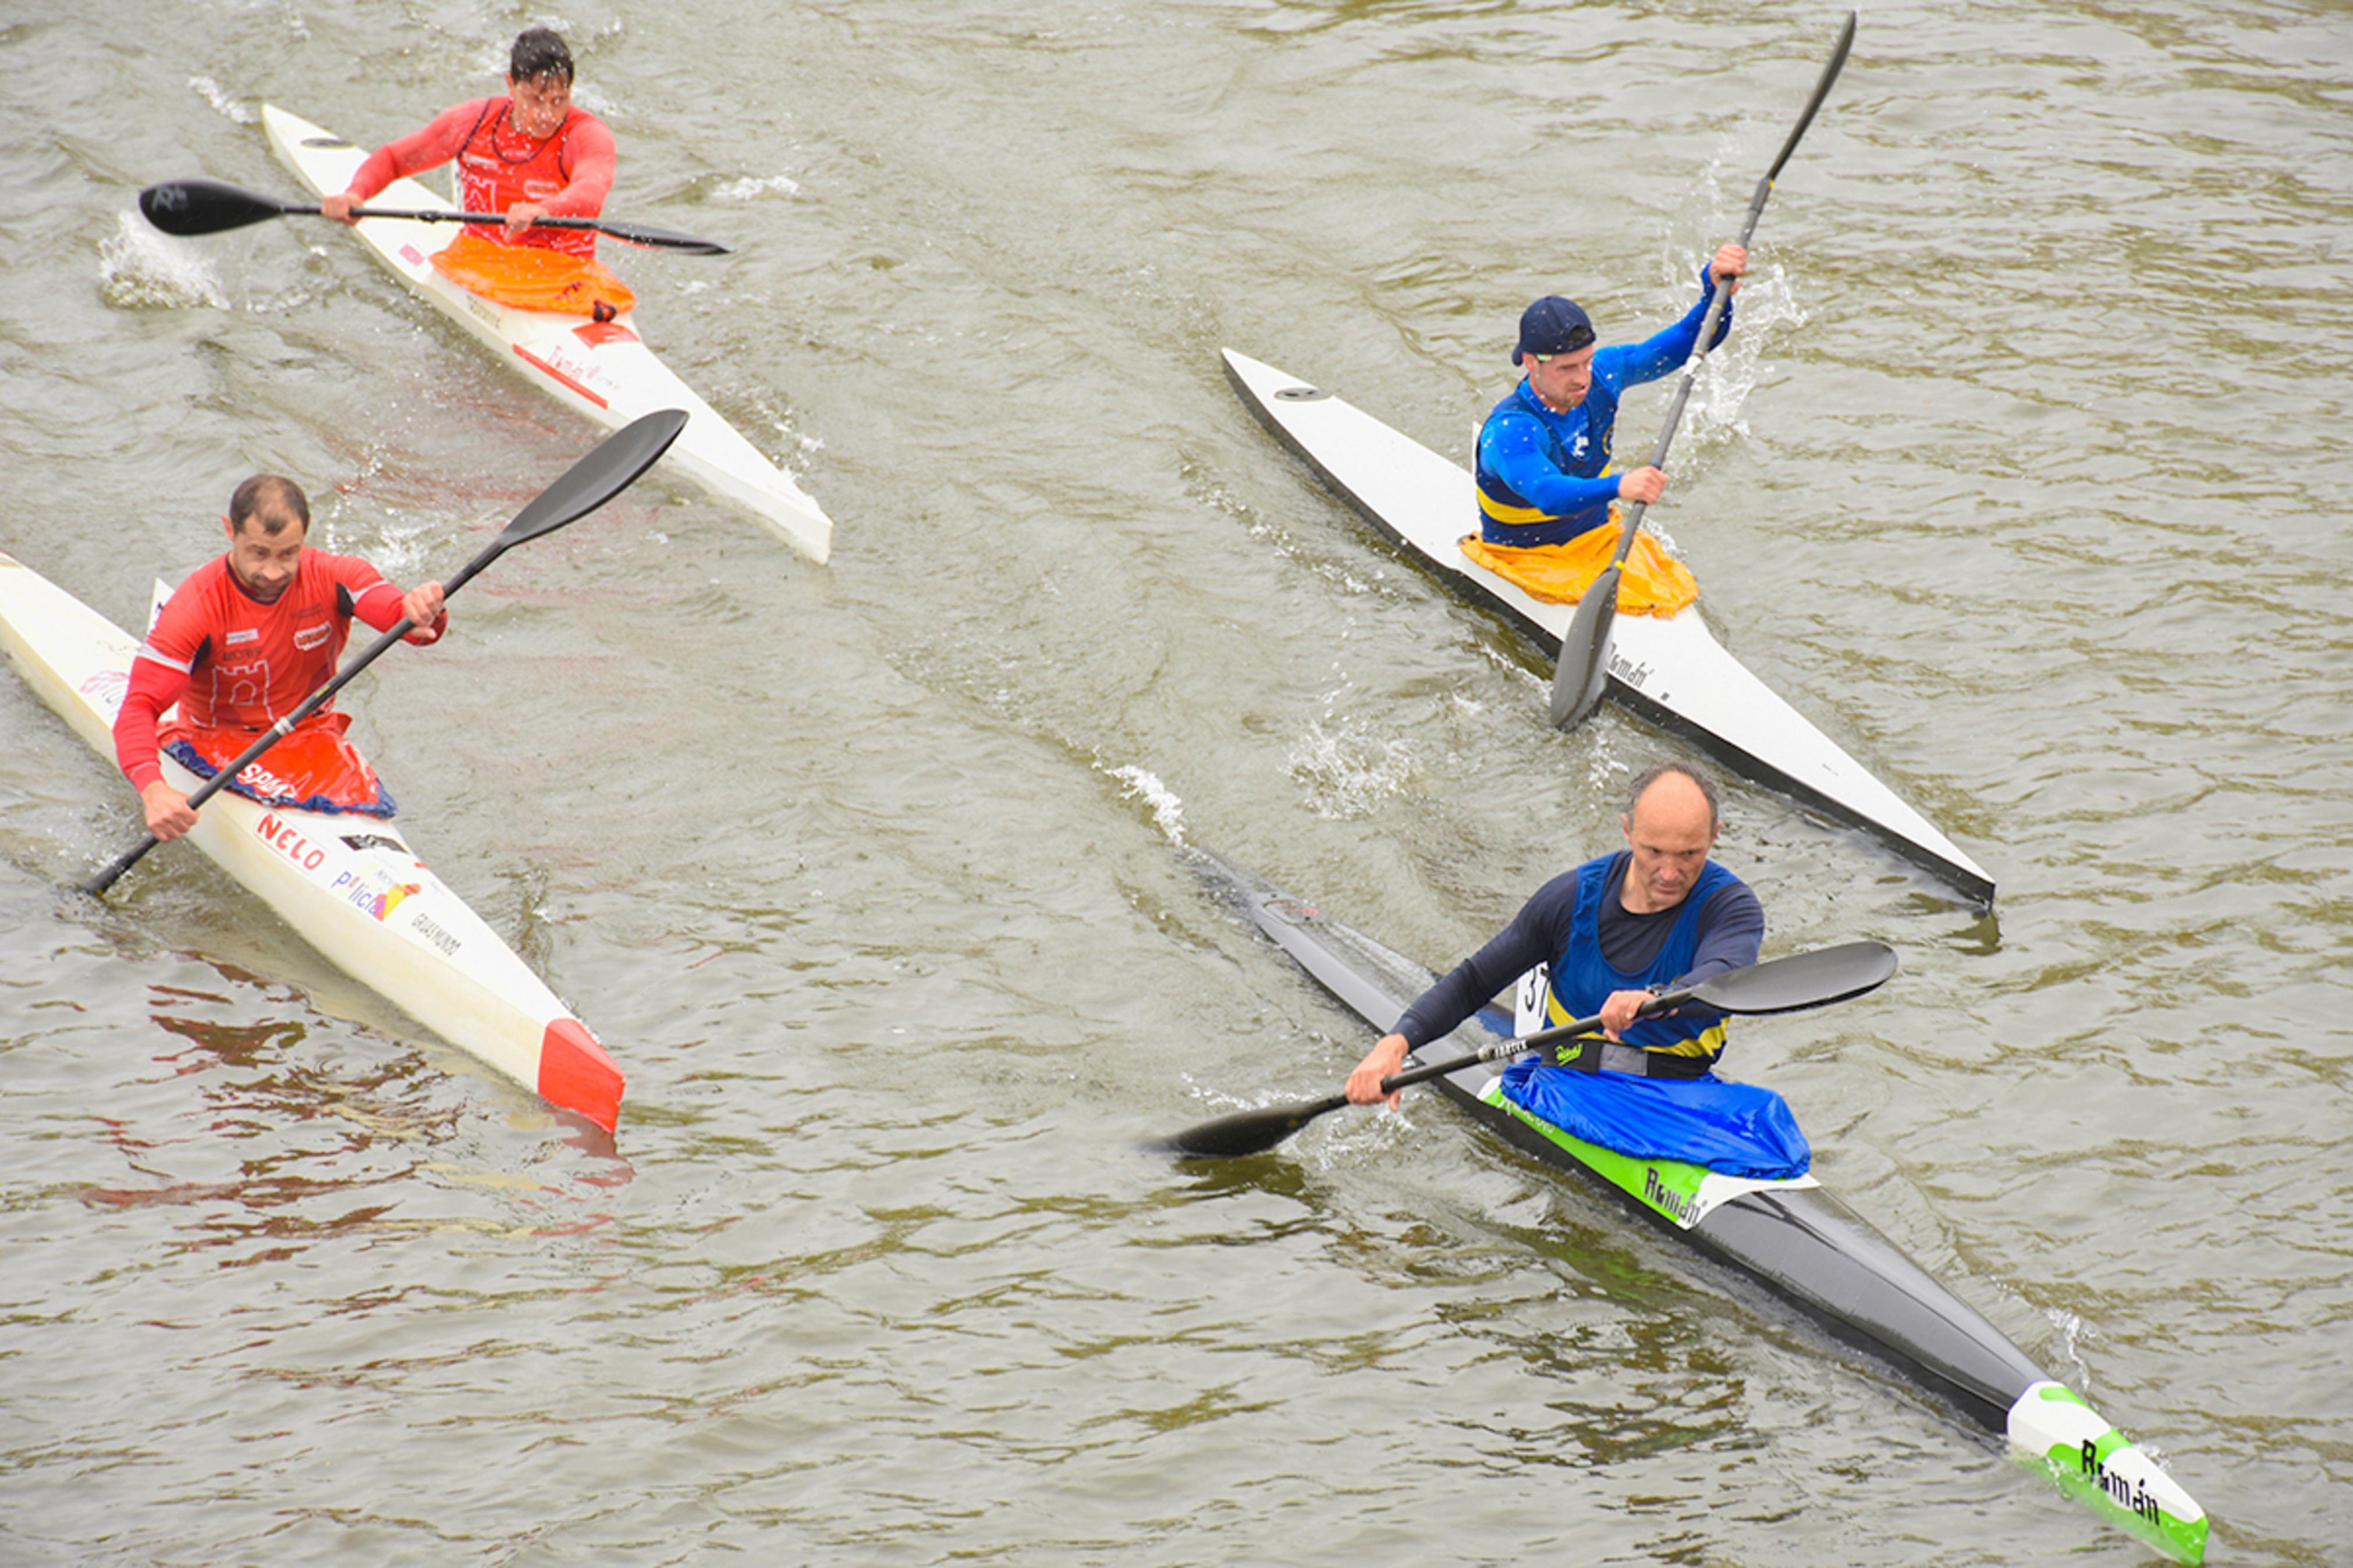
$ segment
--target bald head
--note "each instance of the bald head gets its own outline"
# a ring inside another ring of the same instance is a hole
[[[261,532],[275,536],[290,528],[305,533],[311,519],[306,495],[298,485],[285,477],[259,472],[241,482],[232,494],[227,518],[232,538],[251,523]]]
[[[1645,914],[1675,906],[1691,891],[1717,835],[1718,821],[1714,784],[1703,772],[1683,763],[1662,763],[1645,771],[1630,792],[1628,811],[1621,819],[1631,858],[1621,889],[1621,901],[1630,911]]]
[[[1653,785],[1665,779],[1678,777],[1685,781],[1704,797],[1707,807],[1711,831],[1720,825],[1720,801],[1718,788],[1711,773],[1697,764],[1675,760],[1665,760],[1651,763],[1637,774],[1629,785],[1626,796],[1626,815],[1630,817],[1636,805]]]
[[[1660,764],[1645,771],[1629,791],[1626,818],[1630,829],[1638,820],[1653,819],[1663,827],[1669,820],[1686,826],[1695,818],[1698,830],[1712,840],[1718,826],[1717,801],[1713,781],[1683,764]]]

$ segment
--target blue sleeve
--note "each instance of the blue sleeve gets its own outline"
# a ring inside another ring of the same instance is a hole
[[[1735,879],[1714,893],[1701,910],[1700,925],[1692,968],[1672,984],[1677,990],[1757,963],[1766,923],[1760,902],[1747,884]]]
[[[1680,321],[1639,344],[1609,346],[1596,352],[1592,372],[1597,381],[1605,381],[1615,393],[1627,385],[1651,382],[1676,371],[1688,360],[1695,347],[1714,284],[1704,266],[1700,298]],[[1722,342],[1731,329],[1735,300],[1728,297],[1715,333],[1708,344],[1711,350]]]
[[[1532,416],[1522,416],[1490,420],[1481,433],[1481,465],[1534,507],[1552,516],[1567,516],[1617,498],[1620,481],[1616,476],[1584,478],[1567,473],[1551,462],[1547,435]]]
[[[1529,968],[1555,958],[1565,949],[1574,917],[1577,876],[1573,870],[1557,877],[1537,891],[1504,931],[1425,992],[1400,1018],[1395,1029],[1416,1049],[1448,1034],[1517,981]]]

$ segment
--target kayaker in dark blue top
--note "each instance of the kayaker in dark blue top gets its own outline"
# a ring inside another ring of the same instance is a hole
[[[1491,544],[1525,548],[1560,543],[1609,522],[1609,503],[1617,498],[1653,505],[1665,488],[1665,473],[1647,465],[1616,475],[1609,473],[1620,396],[1626,387],[1658,379],[1681,368],[1694,350],[1715,279],[1737,280],[1747,266],[1744,247],[1728,243],[1718,249],[1703,277],[1700,299],[1681,321],[1641,343],[1598,348],[1591,321],[1581,306],[1556,295],[1536,300],[1524,312],[1512,362],[1526,368],[1524,381],[1491,411],[1479,436],[1476,475],[1482,538]],[[1727,300],[1711,350],[1730,331],[1733,302]]]
[[[1621,822],[1628,847],[1556,878],[1535,894],[1504,931],[1420,996],[1352,1072],[1345,1092],[1357,1104],[1400,1098],[1381,1093],[1380,1080],[1398,1071],[1409,1051],[1443,1037],[1538,963],[1550,965],[1547,1012],[1554,1023],[1599,1015],[1607,1040],[1641,1048],[1627,1064],[1661,1078],[1697,1077],[1724,1046],[1721,1016],[1694,1003],[1668,1016],[1636,1021],[1636,1012],[1657,990],[1677,989],[1757,962],[1764,929],[1762,906],[1746,884],[1708,858],[1719,830],[1715,786],[1703,769],[1673,761],[1654,765],[1637,777]],[[1648,1072],[1655,1057],[1682,1058]]]

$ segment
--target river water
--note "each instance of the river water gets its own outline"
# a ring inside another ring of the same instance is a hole
[[[836,560],[814,568],[731,508],[659,471],[589,521],[507,557],[456,601],[449,640],[384,659],[345,698],[421,851],[596,1029],[630,1077],[617,1139],[555,1118],[346,980],[192,851],[154,855],[99,907],[55,892],[135,836],[130,791],[10,674],[0,682],[0,1558],[12,1563],[2137,1563],[2147,1558],[1901,1381],[1482,1134],[1426,1091],[1397,1116],[1330,1117],[1268,1158],[1187,1171],[1139,1145],[1228,1108],[1326,1093],[1368,1042],[1341,1009],[1206,894],[1176,845],[1209,845],[1436,967],[1481,942],[1548,875],[1614,842],[1616,785],[1668,743],[1614,711],[1566,736],[1546,724],[1546,660],[1390,551],[1261,430],[1222,380],[1221,345],[1285,366],[1460,458],[1533,294],[1571,292],[1620,340],[1672,320],[1805,101],[1843,13],[1797,5],[1438,3],[571,0],[557,19],[624,151],[612,212],[727,241],[720,260],[609,248],[652,344],[836,517]],[[1903,974],[1863,1001],[1743,1027],[1730,1067],[1788,1095],[1831,1185],[2160,1458],[2215,1520],[2215,1563],[2343,1563],[2353,1536],[2348,934],[2353,924],[2353,453],[2343,345],[2353,339],[2353,12],[2315,0],[1893,4],[1865,14],[1852,62],[1766,209],[1738,331],[1702,381],[1652,521],[1692,564],[1720,639],[1994,872],[1993,914],[1736,781],[1719,855],[1761,890],[1776,952],[1870,937],[1901,951]],[[0,19],[0,546],[120,621],[212,551],[228,489],[259,467],[311,488],[323,540],[410,580],[452,571],[596,438],[316,222],[167,242],[135,216],[140,184],[197,173],[291,195],[257,122],[269,100],[370,143],[488,89],[526,8],[467,0],[16,1]],[[1621,451],[1648,450],[1672,384],[1629,396]]]

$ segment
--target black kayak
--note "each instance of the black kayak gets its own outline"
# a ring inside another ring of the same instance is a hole
[[[1780,1181],[1734,1177],[1673,1161],[1637,1159],[1586,1142],[1531,1117],[1501,1095],[1502,1063],[1478,1063],[1433,1082],[1479,1121],[1535,1159],[1608,1189],[1662,1230],[1762,1284],[1964,1414],[2108,1521],[2184,1563],[2201,1563],[2209,1528],[2203,1511],[2155,1462],[1811,1175]],[[1385,1032],[1435,978],[1431,973],[1246,869],[1195,848],[1198,868],[1246,918],[1376,1031]],[[1514,1035],[1512,1016],[1492,1005],[1449,1038],[1455,1049],[1471,1050]],[[1435,1061],[1446,1055],[1434,1041],[1424,1051]]]

